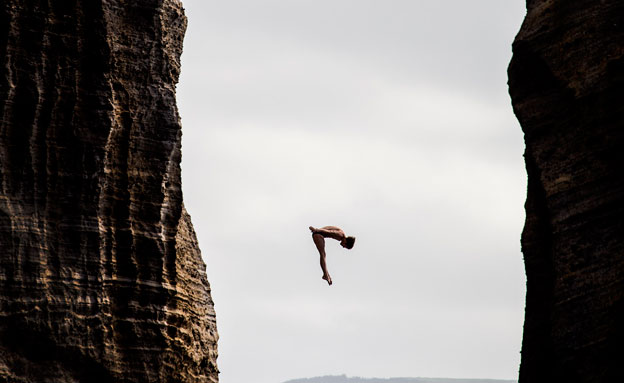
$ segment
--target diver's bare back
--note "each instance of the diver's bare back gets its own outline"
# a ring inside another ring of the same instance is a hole
[[[319,234],[326,238],[329,237],[340,241],[346,237],[344,231],[338,227],[334,226],[325,226],[321,228],[317,228],[309,227],[313,234]]]

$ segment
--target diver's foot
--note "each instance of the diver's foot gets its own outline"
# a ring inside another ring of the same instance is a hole
[[[309,229],[313,234],[317,229],[312,226],[310,226]]]
[[[329,275],[325,275],[321,278],[327,281],[329,285],[332,285],[332,280],[330,276]]]

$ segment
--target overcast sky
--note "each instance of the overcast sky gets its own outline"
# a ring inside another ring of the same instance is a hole
[[[525,14],[524,0],[227,0],[184,0],[188,22],[177,98],[183,125],[183,187],[185,203],[197,232],[212,288],[220,336],[218,360],[222,383],[279,383],[290,379],[332,374],[368,377],[410,376],[517,379],[523,323],[525,278],[519,240],[523,225],[526,184],[521,130],[513,114],[507,92],[506,68],[511,57],[511,44]],[[336,225],[358,238],[353,250],[342,249],[336,241],[327,242],[328,266],[334,282],[330,287],[322,280],[318,254],[308,230],[308,226]]]

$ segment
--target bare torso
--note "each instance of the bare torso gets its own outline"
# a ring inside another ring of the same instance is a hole
[[[315,234],[319,234],[326,238],[332,238],[340,241],[345,240],[346,236],[343,230],[338,227],[334,226],[325,226],[321,228],[315,228],[311,227],[310,230]]]

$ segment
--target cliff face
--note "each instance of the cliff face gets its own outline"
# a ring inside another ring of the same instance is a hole
[[[180,180],[181,130],[175,99],[186,20],[179,0],[77,0],[55,1],[33,0],[4,0],[0,6],[0,153],[0,382],[216,382],[216,326],[210,290],[190,219],[183,206]]]
[[[522,240],[527,279],[526,313],[519,382],[623,382],[624,336],[624,4],[621,0],[579,1],[528,0],[527,16],[513,45],[513,57],[509,69],[509,87],[515,112],[524,131],[526,146],[525,159],[528,176],[527,215]]]

